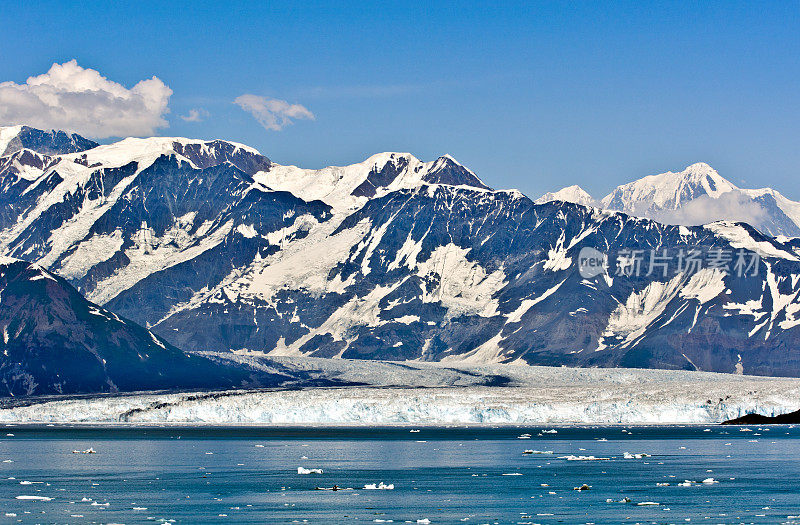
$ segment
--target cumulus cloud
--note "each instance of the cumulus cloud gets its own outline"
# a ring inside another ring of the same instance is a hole
[[[250,94],[245,94],[236,98],[233,102],[243,109],[253,115],[256,119],[265,129],[277,131],[288,125],[293,123],[293,120],[302,119],[315,120],[314,114],[302,105],[298,104],[291,104],[286,101],[278,99],[274,99]]]
[[[196,109],[191,109],[187,115],[181,115],[180,118],[187,122],[201,122],[208,118],[210,114],[208,111],[202,108],[198,108]]]
[[[743,222],[756,226],[760,224],[767,214],[763,207],[746,195],[738,191],[731,191],[722,194],[716,198],[703,195],[684,204],[677,210],[655,212],[647,214],[653,219],[666,224],[691,225],[701,225],[720,220]]]
[[[43,129],[61,129],[73,131],[95,138],[138,135],[152,135],[157,128],[168,126],[164,116],[169,111],[168,103],[173,91],[156,77],[140,81],[130,89],[107,79],[96,70],[80,67],[75,59],[61,64],[53,64],[47,73],[29,78],[22,85],[10,81],[0,83],[0,124],[7,125],[24,124]]]

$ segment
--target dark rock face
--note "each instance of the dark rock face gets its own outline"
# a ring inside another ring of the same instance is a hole
[[[459,186],[466,186],[475,187],[483,189],[491,189],[469,170],[456,162],[450,156],[444,156],[439,158],[431,172],[425,175],[424,181],[431,184],[441,184]]]
[[[250,377],[247,371],[219,365],[203,357],[185,354],[140,326],[87,301],[64,280],[30,263],[5,259],[0,266],[0,294],[2,301],[0,316],[3,338],[0,342],[0,397],[57,394],[91,393],[180,388],[226,388],[244,385]]]
[[[268,158],[260,155],[256,155],[231,143],[219,140],[215,140],[204,143],[191,143],[173,142],[173,148],[176,153],[189,159],[197,167],[202,169],[226,163],[230,163],[243,172],[249,175],[268,170],[272,164]]]
[[[95,147],[99,144],[74,133],[53,130],[48,132],[26,126],[22,126],[20,133],[9,143],[4,152],[0,152],[0,156],[9,155],[23,149],[28,149],[46,155],[54,155],[81,152]]]

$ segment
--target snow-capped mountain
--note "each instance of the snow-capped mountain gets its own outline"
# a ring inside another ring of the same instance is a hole
[[[555,192],[550,192],[546,193],[536,200],[536,204],[541,204],[553,201],[560,201],[569,202],[586,206],[597,206],[598,204],[591,195],[578,185],[571,185]]]
[[[427,163],[408,154],[382,153],[355,165],[311,170],[275,164],[252,148],[229,142],[166,138],[130,139],[76,153],[50,156],[32,150],[30,162],[14,161],[0,175],[0,252],[34,261],[69,280],[93,301],[139,323],[182,349],[395,360],[509,362],[556,365],[677,368],[800,376],[800,241],[767,237],[743,223],[720,222],[704,227],[669,226],[654,221],[556,200],[537,204],[517,191],[494,191],[448,155]],[[708,267],[666,271],[643,262],[641,275],[617,274],[612,258],[618,262],[651,252],[678,257],[689,250],[728,254],[730,270],[741,259],[753,262],[745,276]],[[584,278],[577,264],[585,247],[607,254],[611,266]]]
[[[679,172],[669,172],[645,177],[619,186],[598,202],[577,186],[571,186],[558,191],[545,194],[535,202],[540,203],[555,200],[602,207],[609,210],[620,211],[634,216],[650,218],[666,224],[691,225],[701,225],[721,220],[745,222],[772,236],[800,237],[800,203],[792,201],[772,188],[752,189],[742,189],[727,180],[706,163],[696,163]]]
[[[741,189],[724,178],[706,163],[696,163],[677,173],[669,172],[640,179],[631,183],[619,186],[602,200],[603,207],[653,219],[668,223],[689,225],[709,223],[718,220],[745,221],[768,235],[800,236],[800,203],[791,201],[773,189]]]

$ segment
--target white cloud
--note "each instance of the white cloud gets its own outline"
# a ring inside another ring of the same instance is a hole
[[[753,225],[758,226],[765,217],[767,213],[761,205],[754,201],[748,196],[738,191],[731,191],[722,194],[716,198],[703,195],[684,204],[678,210],[666,210],[648,214],[650,218],[666,224],[695,225],[701,225],[720,220],[727,220],[747,223]]]
[[[189,111],[188,115],[181,115],[180,118],[187,122],[202,122],[210,116],[209,112],[203,108],[199,108],[195,109],[194,108]]]
[[[297,119],[305,119],[314,120],[315,117],[311,111],[299,104],[290,104],[283,100],[275,99],[249,94],[245,94],[236,98],[233,102],[246,111],[252,114],[256,119],[265,129],[277,131],[290,124]]]
[[[168,102],[173,91],[156,77],[141,81],[129,89],[104,77],[97,71],[79,66],[75,59],[61,64],[54,64],[46,74],[30,77],[23,85],[11,81],[0,83],[0,124],[9,125],[24,124],[43,129],[62,129],[72,131],[95,138],[138,135],[152,135],[157,128],[168,126],[164,116],[169,111]]]

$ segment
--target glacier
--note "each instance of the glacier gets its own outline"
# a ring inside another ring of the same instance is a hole
[[[0,409],[0,423],[57,423],[173,425],[433,425],[714,424],[750,413],[776,415],[800,408],[800,380],[697,372],[631,369],[592,369],[507,365],[457,366],[429,363],[401,363],[278,357],[281,365],[298,370],[314,370],[324,376],[360,383],[364,386],[272,389],[266,390],[143,394],[19,402]],[[236,356],[236,360],[258,360],[258,356]]]

